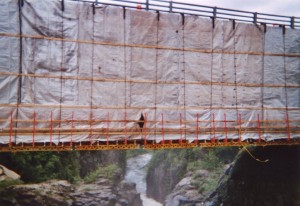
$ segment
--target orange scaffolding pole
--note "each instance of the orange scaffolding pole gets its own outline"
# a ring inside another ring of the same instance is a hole
[[[226,121],[227,123],[226,117],[226,113],[224,113],[224,129],[226,137],[225,138],[225,142],[229,141],[228,140],[227,128]]]
[[[107,128],[106,139],[106,143],[108,146],[109,142],[109,134],[110,120],[110,114],[108,111],[107,116]]]

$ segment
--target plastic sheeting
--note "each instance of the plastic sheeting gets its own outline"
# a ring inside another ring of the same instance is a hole
[[[224,139],[226,133],[218,132],[220,128],[224,128],[224,117],[227,121],[227,127],[242,128],[241,133],[233,132],[226,134],[229,139],[259,139],[257,132],[249,132],[246,128],[256,128],[259,115],[261,121],[273,121],[271,130],[286,126],[287,116],[290,128],[297,126],[300,119],[300,31],[292,29],[283,30],[278,27],[268,27],[265,33],[263,26],[240,23],[236,23],[234,29],[232,22],[216,20],[214,29],[211,19],[206,19],[195,16],[187,16],[171,13],[160,13],[126,9],[113,6],[97,6],[94,15],[91,4],[66,0],[63,12],[61,2],[50,0],[43,1],[25,0],[23,6],[19,8],[16,0],[8,0],[0,3],[0,100],[1,128],[8,132],[13,119],[13,128],[48,129],[48,133],[34,135],[34,142],[69,142],[119,140],[126,138],[137,139],[145,138],[137,123],[142,113],[147,116],[148,121],[146,126],[148,130],[165,131],[165,134],[147,134],[147,140],[186,139],[190,141],[195,139],[195,128],[198,124],[199,140]],[[7,144],[11,138],[14,143],[32,143],[32,135],[15,132],[0,136],[0,143]],[[86,129],[90,131],[105,131],[111,129],[117,132],[113,135],[98,135],[91,132],[83,134],[49,133],[50,126],[53,131],[57,129]],[[278,133],[264,132],[261,137],[267,141],[275,139],[287,138],[287,132]],[[202,128],[209,128],[217,131],[213,133],[201,133]],[[299,134],[291,132],[291,138],[297,138]],[[173,129],[178,132],[173,134],[166,132]],[[125,134],[134,131],[135,135]]]

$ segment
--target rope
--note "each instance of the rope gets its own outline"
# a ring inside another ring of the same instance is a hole
[[[144,107],[136,107],[132,106],[130,107],[126,107],[126,109],[131,110],[147,110],[145,109],[153,110],[157,109],[164,110],[185,110],[183,109],[190,110],[207,110],[211,109],[234,110],[238,109],[239,110],[259,110],[262,108],[260,107],[222,107],[212,106],[214,107],[206,106],[192,106],[184,108],[183,106],[174,106]],[[8,107],[6,108],[18,107],[27,108],[25,107],[40,108],[58,108],[61,106],[60,105],[54,104],[4,104],[0,104],[0,107]],[[124,111],[125,107],[123,106],[99,106],[93,105],[92,108],[95,109],[123,109]],[[62,109],[63,108],[71,108],[78,109],[91,108],[90,106],[82,105],[61,105]],[[282,111],[282,110],[286,111],[286,107],[264,107],[264,110],[278,110]],[[287,111],[300,111],[300,107],[291,107],[287,109],[289,110]],[[290,122],[292,121],[291,119]]]
[[[266,39],[266,31],[265,29],[261,31],[263,33],[262,37],[263,39],[263,43],[262,48],[263,46],[262,64],[262,76],[261,76],[262,78],[261,83],[262,81],[261,94],[261,120],[264,120],[265,116],[264,111],[265,110],[264,107],[264,91],[265,73],[264,75],[265,71],[265,55]],[[262,127],[264,125],[263,121],[260,121]],[[261,136],[259,133],[259,138],[261,138]]]
[[[288,92],[286,85],[287,85],[287,74],[286,61],[286,57],[283,57],[284,61],[284,79],[285,89],[284,87],[285,91],[285,98],[286,114],[286,125],[288,140],[290,140],[290,132],[289,119],[288,102],[288,96],[287,92]],[[286,47],[285,36],[286,38],[285,33],[285,27],[281,28],[283,29],[283,50],[285,54],[286,52]]]
[[[159,57],[158,53],[158,49],[156,49],[155,62],[155,97],[154,95],[155,101],[154,99],[155,103],[155,110],[154,115],[156,119],[157,117],[157,98],[158,82],[158,55]],[[156,41],[156,47],[158,47],[159,35],[159,18],[160,14],[161,13],[157,12],[157,24]],[[155,123],[155,130],[157,129],[157,125]],[[156,142],[156,133],[154,139]]]
[[[234,26],[233,31],[233,37],[234,43],[233,41],[234,56],[233,54],[234,60],[234,82],[235,98],[236,115],[238,121],[238,117],[239,113],[238,110],[239,110],[238,106],[237,93],[237,71],[236,66],[237,68],[236,63],[236,53],[237,55],[236,50],[236,29]],[[233,20],[234,25],[235,24],[235,20]]]
[[[233,87],[231,86],[248,87],[261,87],[282,88],[280,87],[287,88],[300,88],[300,85],[296,84],[285,85],[277,84],[251,84],[243,83],[221,82],[197,82],[187,81],[183,82],[179,81],[157,81],[157,82],[153,80],[137,80],[133,79],[129,80],[125,79],[118,79],[100,78],[94,77],[72,76],[63,76],[44,74],[22,74],[10,72],[0,72],[0,76],[14,76],[25,77],[46,78],[63,79],[82,80],[89,81],[110,82],[118,82],[133,83],[160,84],[183,84],[188,85],[186,84],[199,85],[211,85],[228,86]]]
[[[83,131],[76,130],[72,130],[71,128],[67,129],[59,129],[61,130],[56,129],[52,131],[51,132],[48,128],[47,130],[37,129],[34,131],[35,135],[43,136],[47,139],[51,133],[52,136],[53,135],[88,135],[92,134],[90,128],[86,128],[85,131],[82,129]],[[141,132],[139,131],[134,132],[130,131],[124,132],[126,131],[111,131],[113,130],[105,131],[100,131],[96,129],[93,129],[92,132],[93,135],[105,135],[107,134],[112,136],[113,135],[125,135],[129,137],[135,135],[141,135]],[[161,136],[162,138],[157,139],[158,141],[161,140],[170,140],[163,137],[165,136],[172,136],[180,134],[180,131],[169,131],[164,128],[163,130],[147,131],[147,134],[152,136]],[[18,135],[27,136],[32,136],[33,132],[33,128],[29,128],[32,130],[26,132],[19,130],[14,130],[11,132],[18,132]],[[211,135],[215,134],[224,135],[224,133],[219,133],[217,132],[215,133],[211,131],[209,132],[202,132],[201,135]],[[1,131],[0,136],[9,137],[10,133],[8,132],[2,132]],[[187,134],[193,136],[196,134],[192,132],[187,132]],[[256,145],[256,146],[261,144],[256,144],[256,142],[252,143],[249,143],[249,145]],[[203,139],[201,140],[212,141],[209,139]],[[236,131],[235,132],[231,132],[231,134],[237,134]],[[296,140],[297,141],[290,141],[291,143],[296,142],[300,142]],[[264,144],[268,145],[268,143],[262,142],[260,143]],[[299,132],[295,133],[299,135]],[[224,142],[218,142],[222,144]],[[270,160],[264,160],[266,162]],[[180,140],[178,139],[172,139],[175,140]],[[283,140],[288,140],[287,138]],[[255,157],[253,158],[257,160]]]
[[[212,114],[213,100],[213,83],[212,85],[213,79],[213,66],[214,60],[214,34],[215,24],[215,20],[214,18],[210,21],[212,21],[211,34],[211,51],[212,49],[211,56],[211,66],[210,70],[211,74],[210,76],[211,80],[210,89],[210,120],[211,120],[210,125],[212,128],[212,124],[214,128],[214,122],[213,124],[214,118],[214,114]],[[215,134],[214,134],[210,136],[211,141],[212,140],[215,140]]]
[[[91,84],[90,93],[91,91],[90,98],[90,103],[91,111],[89,112],[92,112],[93,104],[93,88],[94,84],[93,77],[92,79],[91,77],[90,86]],[[91,57],[92,55],[91,64],[91,69],[92,77],[94,76],[94,64],[95,48],[93,43],[92,46],[92,52]],[[92,42],[96,41],[95,40],[95,17],[96,13],[91,16],[93,16],[92,21]]]
[[[126,24],[125,13],[126,11],[124,7],[123,9],[123,50],[124,66],[123,64],[124,68],[124,101],[125,99],[124,106],[124,114],[126,114],[127,110],[127,72],[126,55],[127,57],[126,52],[126,34],[127,30],[126,29]],[[124,127],[126,127],[126,122],[123,124],[125,124]]]
[[[273,123],[284,123],[285,125],[286,120],[267,120],[263,121],[260,121],[265,123],[272,124],[272,127],[264,126],[259,127],[262,129],[267,128],[287,128],[284,126],[274,126]],[[85,122],[89,120],[83,120],[85,119],[77,120],[70,120],[67,119],[63,120],[54,120],[51,122]],[[25,123],[26,122],[30,122],[30,123],[34,120],[30,119],[13,119],[12,122],[21,122]],[[35,121],[38,123],[45,123],[50,121],[47,119],[40,119]],[[244,120],[240,122],[246,123],[245,122],[251,123],[255,123],[257,121],[255,120]],[[177,123],[180,121],[172,120],[166,120],[165,123]],[[186,123],[195,123],[195,120],[184,120],[181,122]],[[160,120],[147,120],[148,124],[149,122],[151,123],[160,122]],[[94,120],[92,121],[96,123],[105,122],[105,120]],[[238,123],[238,121],[228,120],[226,120],[227,123]],[[209,120],[202,120],[197,122],[201,123],[206,123],[211,121]],[[242,129],[250,128],[255,129],[258,127],[252,126],[248,127],[242,127]],[[1,120],[0,118],[0,122],[6,122],[8,118],[2,118]],[[121,119],[123,120],[111,120],[111,122],[122,122],[125,120]],[[224,121],[225,120],[215,120],[216,123],[223,123]],[[290,120],[290,122],[300,123],[300,120]],[[127,121],[138,122],[142,122],[144,121],[129,120]],[[292,128],[300,128],[300,126],[295,126]],[[200,127],[203,128],[210,128],[208,127]],[[235,128],[237,127],[233,126],[231,127]],[[231,128],[229,127],[227,126],[227,128]],[[222,128],[224,127],[220,127],[218,128]],[[190,128],[186,128],[184,129],[188,129]]]
[[[19,0],[18,3],[18,10],[19,26],[19,30],[20,34],[19,43],[20,47],[19,48],[19,55],[20,53],[19,60],[19,74],[22,74],[23,72],[23,64],[22,66],[23,58],[23,47],[22,30],[22,13],[23,1]],[[17,100],[18,104],[20,104],[22,100],[22,79],[18,74],[18,81]],[[19,116],[19,109],[17,105],[16,114],[16,118],[20,117]],[[17,135],[15,132],[15,144],[17,141]],[[18,127],[18,123],[17,121],[15,126]]]
[[[39,36],[24,34],[20,35],[18,34],[0,33],[0,36],[12,37],[16,37],[18,38],[22,37],[24,38],[41,39],[53,41],[57,41],[72,42],[76,43],[93,44],[104,45],[115,46],[119,46],[124,47],[122,46],[130,47],[143,48],[156,49],[169,50],[182,51],[182,48],[170,47],[152,45],[134,44],[127,44],[110,42],[106,42],[96,41],[93,43],[92,41],[84,40],[80,40],[64,38],[65,39],[53,37]],[[237,53],[235,54],[256,55],[275,56],[296,57],[300,58],[300,54],[296,53],[292,54],[293,53],[287,54],[263,53],[261,52],[249,52],[233,51],[229,51],[215,50],[213,51],[214,53],[225,54],[232,54]],[[205,50],[197,49],[185,48],[184,51],[202,53],[212,53],[212,51],[212,50]]]
[[[222,53],[221,58],[221,82],[224,82],[224,77],[226,74],[226,72],[224,70],[224,56]],[[221,106],[225,105],[224,104],[224,85],[221,85]],[[225,33],[224,26],[224,22],[222,22],[222,48],[224,48],[224,40],[225,42],[224,35],[224,31]]]
[[[62,113],[63,97],[63,81],[64,79],[62,78],[63,74],[64,64],[65,59],[64,56],[64,42],[65,44],[64,37],[64,5],[62,0],[61,4],[62,2],[61,18],[62,16],[61,22],[62,20],[61,29],[61,33],[62,37],[60,41],[61,41],[61,46],[62,44],[61,51],[61,60],[60,77],[60,81],[60,99],[59,104],[60,102],[59,113],[59,119],[63,118],[62,117]],[[61,136],[60,131],[58,135],[58,142],[60,142]],[[61,127],[61,122],[59,122],[59,127]]]
[[[269,159],[263,160],[257,158],[252,154],[251,153],[244,145],[242,149],[244,149],[250,156],[251,157],[255,160],[262,163],[266,163],[270,160]]]
[[[187,110],[186,109],[186,76],[185,59],[185,51],[184,53],[185,45],[185,18],[184,14],[180,15],[182,16],[182,57],[183,61],[182,65],[183,69],[183,77],[184,83],[183,81],[183,86],[184,92],[183,90],[184,96],[183,94],[184,100],[184,117],[183,117],[185,121],[187,116],[186,114]],[[187,136],[186,133],[186,129],[185,131],[185,135],[184,136],[186,141]],[[184,128],[186,128],[186,124],[184,121]]]

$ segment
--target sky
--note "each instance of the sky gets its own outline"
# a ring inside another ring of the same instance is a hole
[[[291,16],[300,17],[300,0],[172,0],[174,2],[181,2],[209,6],[214,6],[222,8],[234,9],[248,11],[253,12],[282,15],[287,16]],[[123,0],[98,0],[98,2],[112,2],[121,1]],[[141,2],[145,3],[147,0],[128,0],[134,2]],[[156,0],[149,0],[150,3],[156,3]],[[170,0],[159,0],[162,1],[169,2]],[[84,0],[87,1],[97,1],[95,0]]]
[[[292,16],[300,17],[300,0],[173,0],[176,1],[197,4],[201,5],[214,6],[225,8],[235,9],[248,11],[253,12],[265,13],[281,15]]]

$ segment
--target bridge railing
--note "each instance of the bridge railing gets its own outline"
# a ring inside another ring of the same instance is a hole
[[[300,17],[289,16],[270,14],[254,12],[223,8],[207,6],[195,4],[185,3],[176,1],[160,0],[72,0],[74,1],[89,2],[95,5],[112,5],[138,9],[164,12],[185,14],[190,15],[194,15],[216,19],[233,20],[240,22],[245,22],[257,24],[264,24],[274,26],[286,26],[294,29],[296,28],[300,28]]]

